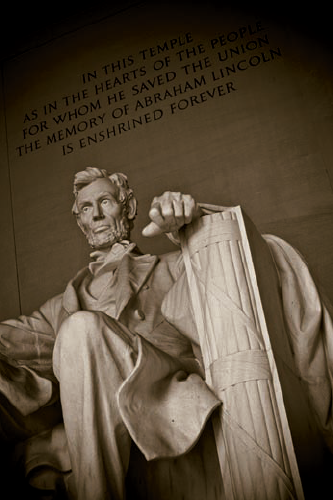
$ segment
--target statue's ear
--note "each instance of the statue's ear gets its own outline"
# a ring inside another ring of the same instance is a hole
[[[135,197],[133,196],[128,200],[127,205],[127,214],[128,220],[133,220],[135,217],[137,213],[137,201]]]

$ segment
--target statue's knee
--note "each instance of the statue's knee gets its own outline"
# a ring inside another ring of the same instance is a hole
[[[91,311],[77,311],[69,316],[64,322],[63,324],[67,324],[71,329],[74,328],[83,329],[88,326],[96,323],[97,322],[99,313],[98,313]]]
[[[88,358],[95,349],[97,345],[99,336],[98,331],[100,328],[100,320],[99,313],[84,311],[78,311],[69,316],[62,324],[58,332],[55,343],[53,354],[53,369],[55,374],[59,381],[63,381],[66,376],[67,371],[62,369],[65,366],[75,366],[81,361]]]
[[[67,348],[70,347],[81,346],[92,336],[94,336],[100,322],[99,315],[98,313],[87,311],[78,311],[69,316],[62,324],[57,335],[57,343],[60,343]]]

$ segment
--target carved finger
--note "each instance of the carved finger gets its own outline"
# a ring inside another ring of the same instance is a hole
[[[191,222],[195,215],[196,211],[196,203],[192,196],[188,195],[183,195],[184,211],[184,218],[185,224],[189,224]]]
[[[149,216],[151,220],[152,221],[159,226],[161,226],[161,228],[164,224],[165,223],[160,204],[155,202],[156,203],[153,203],[149,212]]]
[[[153,222],[150,222],[147,226],[143,228],[142,233],[143,236],[148,237],[153,237],[158,235],[164,232],[160,227]]]
[[[170,199],[164,199],[162,200],[160,205],[161,209],[161,214],[164,220],[164,222],[163,226],[166,232],[167,231],[172,231],[176,229],[177,229],[177,224],[175,216],[174,208],[172,199],[168,198]]]
[[[174,200],[173,203],[174,217],[178,228],[182,227],[185,223],[184,210],[184,204],[182,198],[178,200]]]

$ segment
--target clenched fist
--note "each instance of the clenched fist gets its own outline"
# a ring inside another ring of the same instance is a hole
[[[167,191],[160,196],[154,198],[152,202],[149,214],[151,221],[142,231],[143,236],[152,237],[160,234],[178,231],[182,226],[191,222],[202,215],[201,209],[191,195],[184,194],[177,192],[171,192]]]

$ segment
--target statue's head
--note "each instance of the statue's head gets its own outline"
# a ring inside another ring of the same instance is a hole
[[[129,238],[135,216],[137,209],[137,201],[133,195],[133,191],[129,188],[126,175],[119,173],[109,174],[106,170],[93,167],[88,167],[84,170],[76,173],[74,180],[74,191],[75,201],[72,210],[77,219],[77,223],[85,235],[91,247],[98,249],[111,247],[114,243]]]

